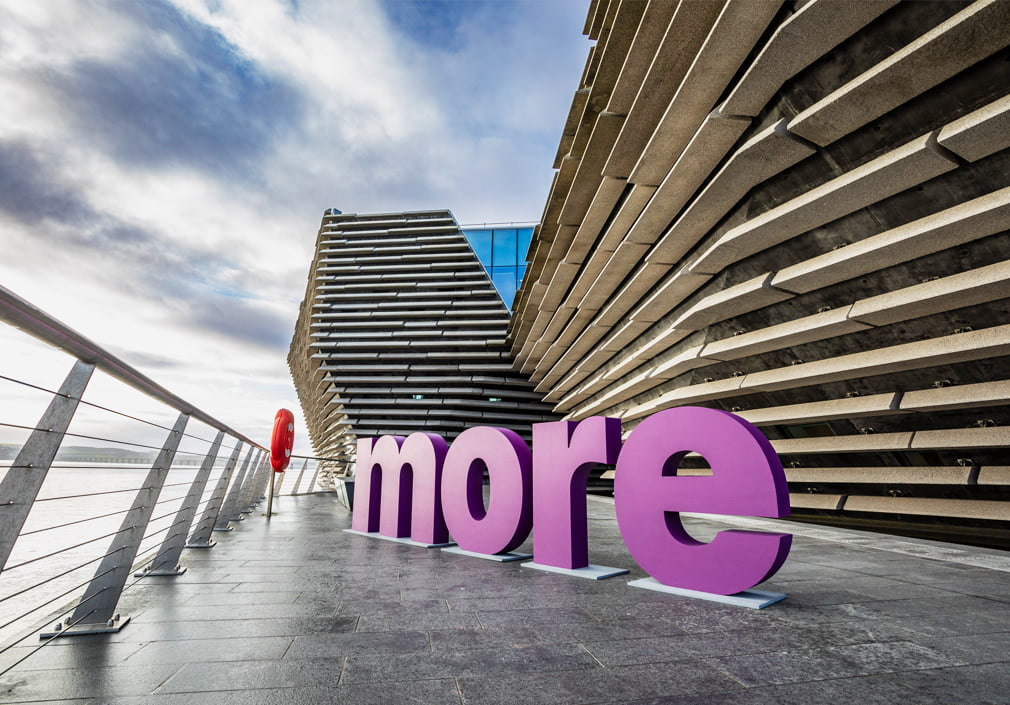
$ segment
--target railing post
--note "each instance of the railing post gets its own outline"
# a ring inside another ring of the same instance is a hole
[[[136,577],[157,576],[177,576],[185,572],[186,568],[179,566],[179,560],[199,504],[224,437],[224,431],[219,431],[200,468],[191,486],[186,499],[176,515],[175,519],[156,556],[142,572],[135,574]]]
[[[115,612],[118,602],[152,515],[190,416],[182,413],[177,420],[135,498],[96,573],[64,629],[58,624],[53,632],[43,633],[41,639],[57,636],[117,632],[129,622],[130,616],[121,619]]]
[[[239,440],[220,476],[210,499],[195,530],[185,548],[210,548],[217,544],[210,538],[222,509],[229,482],[234,472],[243,443]],[[231,530],[229,527],[220,530]]]
[[[14,460],[0,486],[0,572],[7,564],[7,560],[41,487],[51,467],[86,387],[96,366],[77,361],[57,393],[48,406]]]
[[[318,475],[319,475],[321,464],[318,460],[316,468],[309,485],[309,492],[314,492]]]
[[[257,478],[257,481],[253,488],[253,506],[257,505],[267,496],[268,480],[272,481],[274,474],[270,460],[270,454],[265,452],[261,462],[260,473]]]
[[[6,474],[0,486],[0,571],[4,567],[53,461],[94,369],[94,365],[78,361],[74,365]]]
[[[293,489],[291,493],[292,495],[296,495],[298,493],[306,467],[307,467],[308,460],[307,458],[303,460],[303,464],[300,470],[298,475]]]
[[[286,475],[286,470],[279,473],[275,473],[276,477],[274,478],[276,481],[274,484],[274,490],[275,494],[279,496],[281,492],[284,482]]]
[[[278,480],[281,482],[283,481],[284,472],[272,473],[268,481],[268,495],[266,514],[268,521],[273,514],[272,508],[275,492],[279,491],[279,487],[276,487],[280,484]],[[279,473],[280,477],[276,477]]]
[[[256,451],[255,447],[250,446],[246,454],[238,474],[232,482],[224,504],[220,512],[217,522],[214,527],[214,531],[224,531],[231,530],[227,523],[233,520],[237,521],[245,519],[237,511],[241,488],[243,483],[252,457]]]
[[[265,454],[261,451],[256,457],[253,463],[253,467],[246,479],[242,488],[239,498],[239,502],[240,512],[244,514],[251,513],[255,504],[261,482],[265,458]]]

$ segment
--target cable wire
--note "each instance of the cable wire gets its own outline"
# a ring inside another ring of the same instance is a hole
[[[118,511],[74,521],[21,533],[18,537],[19,538],[49,531],[87,522],[93,521],[97,519],[107,518],[115,515],[128,513],[131,509],[126,509]]]
[[[4,602],[24,594],[66,575],[99,561],[112,554],[110,553],[103,556],[97,557],[75,567],[53,576],[49,577],[45,580],[0,598],[0,602]],[[70,589],[72,590],[82,586],[94,579],[93,576],[90,580]],[[9,625],[1,625],[5,627]]]
[[[133,529],[138,528],[136,524],[132,526],[123,528],[116,531],[67,547],[61,549],[57,551],[24,561],[21,563],[5,567],[3,572],[7,572],[68,551],[120,534]],[[123,550],[121,548],[116,550]]]
[[[79,404],[98,409],[154,427],[170,431],[172,430],[170,427],[138,417],[92,402],[82,399],[78,399]],[[0,380],[3,380],[48,393],[52,395],[67,398],[67,395],[62,394],[58,391],[13,378],[4,375],[0,375]],[[212,441],[193,434],[185,433],[182,435],[211,444]]]

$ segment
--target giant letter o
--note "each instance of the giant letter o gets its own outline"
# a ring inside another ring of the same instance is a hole
[[[473,427],[462,432],[451,444],[444,460],[441,491],[444,519],[452,538],[462,549],[485,554],[495,554],[510,551],[519,546],[528,536],[532,527],[532,461],[530,447],[515,433],[507,429],[486,427]],[[490,496],[486,511],[483,498],[483,472],[486,466],[489,474]]]

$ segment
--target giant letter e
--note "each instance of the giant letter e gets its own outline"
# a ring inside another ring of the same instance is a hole
[[[646,572],[663,584],[697,591],[727,595],[751,588],[774,574],[786,559],[791,543],[791,535],[734,530],[719,532],[708,545],[693,539],[684,528],[678,515],[679,511],[772,517],[789,515],[788,490],[780,461],[765,436],[746,420],[724,411],[698,407],[680,407],[659,412],[641,422],[626,439],[615,472],[615,510],[621,534],[632,556]],[[681,459],[692,450],[705,457],[712,469],[712,476],[676,476]]]

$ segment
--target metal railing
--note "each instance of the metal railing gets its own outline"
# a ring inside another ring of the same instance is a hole
[[[1,286],[0,320],[73,357],[72,367],[58,388],[21,379],[0,369],[0,385],[48,398],[45,410],[35,421],[0,417],[0,430],[27,436],[14,457],[0,462],[0,631],[42,623],[43,610],[61,609],[58,603],[80,593],[80,599],[46,623],[53,625],[41,633],[42,644],[7,667],[6,672],[57,637],[117,631],[130,620],[117,611],[122,593],[146,577],[179,575],[186,570],[179,562],[184,548],[211,548],[213,531],[230,531],[229,523],[242,520],[263,497],[273,476],[264,447],[165,389],[117,357]],[[162,423],[85,399],[85,393],[97,370],[126,385],[175,415],[174,423]],[[80,461],[56,462],[58,453],[66,438],[127,448],[130,453],[155,455],[146,465]],[[146,435],[166,433],[162,445],[100,432],[78,432],[71,426],[83,408],[90,414],[110,414],[119,422],[142,426]],[[0,655],[36,634],[35,625],[27,634],[0,638]],[[294,488],[297,494],[307,458]],[[103,477],[114,485],[102,488]],[[90,528],[98,536],[85,536]]]

